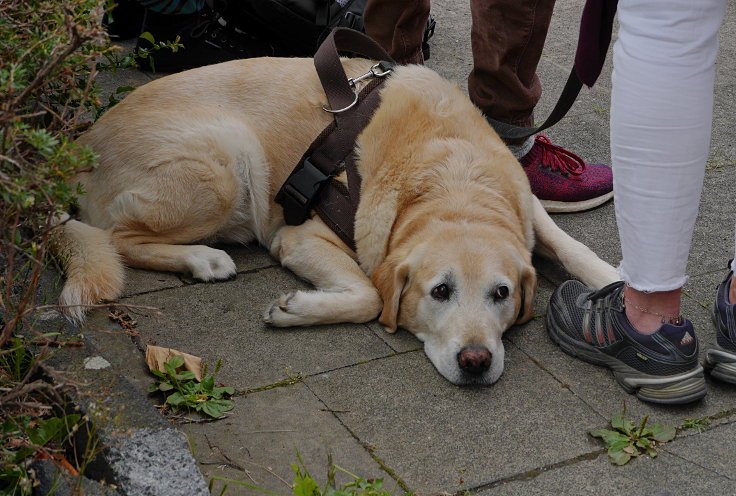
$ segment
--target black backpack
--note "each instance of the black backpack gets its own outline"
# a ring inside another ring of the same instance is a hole
[[[229,23],[260,40],[271,43],[274,47],[276,56],[313,56],[320,43],[332,29],[339,26],[363,31],[363,12],[368,0],[229,0],[223,18]]]
[[[364,32],[363,14],[368,0],[227,0],[224,10],[223,18],[230,24],[258,39],[273,44],[275,56],[291,56],[312,57],[322,41],[335,27],[345,27]],[[429,46],[427,42],[434,32],[435,20],[430,16],[425,30],[423,48],[425,59],[429,59]]]

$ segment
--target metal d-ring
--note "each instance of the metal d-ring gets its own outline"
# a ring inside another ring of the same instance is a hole
[[[335,114],[344,112],[350,109],[356,105],[358,101],[358,93],[354,90],[353,89],[354,97],[355,95],[354,101],[347,106],[341,109],[335,109],[337,110],[327,108],[324,104],[322,107],[323,110],[329,113]]]

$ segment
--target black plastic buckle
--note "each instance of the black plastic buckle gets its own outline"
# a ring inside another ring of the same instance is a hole
[[[283,206],[285,223],[289,225],[299,225],[306,221],[309,216],[320,190],[329,177],[313,165],[309,157],[303,161],[302,167],[291,175],[286,181],[275,198],[275,201]]]

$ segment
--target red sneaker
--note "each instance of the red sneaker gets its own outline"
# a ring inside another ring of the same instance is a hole
[[[529,152],[520,161],[528,177],[532,191],[540,200],[547,212],[575,212],[587,210],[599,206],[613,197],[613,181],[611,168],[603,164],[587,164],[577,155],[554,144],[545,136],[540,134],[536,136],[534,144]]]

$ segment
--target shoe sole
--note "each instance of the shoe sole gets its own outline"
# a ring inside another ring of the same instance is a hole
[[[694,402],[704,397],[707,392],[703,371],[703,367],[699,365],[691,371],[676,375],[666,376],[657,376],[645,374],[602,352],[592,346],[574,340],[559,330],[557,325],[554,321],[549,310],[545,317],[547,330],[551,339],[567,354],[592,364],[608,368],[613,371],[615,379],[627,393],[636,395],[640,400],[652,403],[663,404],[682,404]]]
[[[709,371],[710,376],[716,379],[732,384],[736,384],[736,355],[719,347],[715,347],[707,350],[704,362],[705,369]]]
[[[716,379],[732,384],[736,384],[736,354],[717,345],[707,350],[704,362],[705,369],[709,371],[710,376]],[[718,329],[718,320],[714,306],[711,316],[715,327]],[[720,330],[715,331],[720,333]]]
[[[568,213],[579,212],[592,209],[601,205],[609,200],[613,197],[613,191],[601,196],[587,200],[576,202],[565,202],[539,199],[544,208],[549,213]]]

